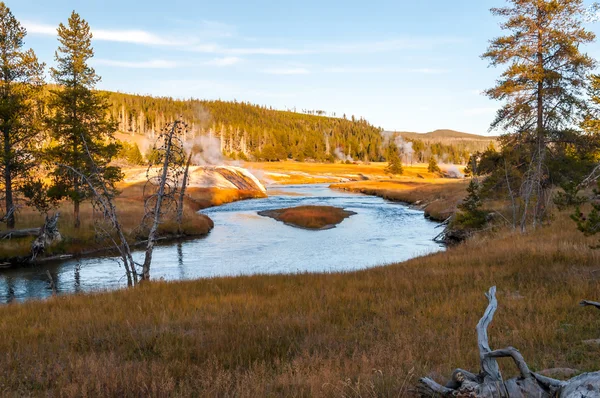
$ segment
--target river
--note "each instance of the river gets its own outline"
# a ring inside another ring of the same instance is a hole
[[[401,261],[445,249],[431,240],[438,234],[437,223],[425,219],[422,212],[401,204],[388,201],[377,197],[331,190],[325,185],[297,185],[271,187],[269,198],[241,201],[201,211],[213,219],[215,227],[206,237],[155,247],[151,272],[152,279],[180,280],[222,276],[258,274],[349,271]],[[34,298],[44,298],[53,294],[46,271],[51,273],[59,294],[113,289],[126,286],[124,271],[115,258],[106,256],[74,259],[55,263],[4,271],[0,272],[0,302],[23,301]],[[332,229],[312,231],[291,227],[270,218],[258,216],[257,211],[301,205],[328,205],[342,207],[357,213]],[[143,251],[137,251],[133,257],[138,261],[143,261]]]

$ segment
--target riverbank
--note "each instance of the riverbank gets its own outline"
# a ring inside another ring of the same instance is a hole
[[[600,316],[594,311],[578,307],[579,299],[597,299],[600,289],[597,266],[600,255],[589,246],[597,242],[580,234],[566,214],[556,214],[554,224],[525,235],[504,231],[492,237],[479,236],[444,252],[397,264],[351,273],[285,275],[220,278],[171,283],[153,282],[137,288],[104,293],[67,296],[0,307],[0,350],[7,354],[0,357],[0,385],[5,395],[118,396],[178,395],[215,396],[405,396],[420,375],[431,375],[440,382],[456,367],[478,369],[478,360],[475,327],[487,303],[482,292],[497,284],[500,306],[489,331],[492,347],[517,346],[533,370],[564,367],[583,371],[598,370],[599,348],[585,341],[600,337]],[[503,370],[508,376],[514,369],[507,363]]]
[[[389,179],[390,177],[385,170],[388,164],[383,162],[375,162],[365,163],[359,162],[353,163],[349,162],[329,163],[284,161],[280,162],[244,162],[243,165],[262,180],[269,184],[306,184],[329,183]],[[428,165],[415,163],[411,165],[403,165],[403,178],[432,180],[441,177],[436,173],[428,173]],[[442,165],[442,167],[455,167]]]
[[[208,234],[214,225],[208,216],[198,213],[199,210],[236,201],[265,196],[264,192],[227,188],[207,188],[189,187],[184,202],[184,215],[181,227],[173,220],[162,223],[159,229],[159,236],[162,243],[188,237],[198,237]],[[49,248],[41,260],[58,256],[77,256],[101,252],[113,247],[106,239],[98,240],[92,205],[88,202],[82,203],[80,212],[81,228],[74,228],[73,204],[64,200],[55,211],[60,212],[58,227],[63,240]],[[143,190],[143,183],[130,184],[122,183],[117,186],[120,192],[114,201],[124,232],[131,245],[144,240],[145,236],[140,236],[139,227],[144,215]],[[9,266],[21,258],[29,255],[33,237],[0,240],[0,262]],[[25,207],[20,209],[17,218],[17,229],[37,228],[44,224],[44,216],[34,209]]]
[[[361,181],[331,184],[330,188],[378,196],[388,200],[406,203],[424,211],[426,217],[438,221],[443,222],[456,211],[456,207],[466,195],[466,189],[468,181],[461,179],[416,179],[408,177],[399,177],[401,178],[372,181]]]

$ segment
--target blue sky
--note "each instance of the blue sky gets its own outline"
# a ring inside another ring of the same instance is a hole
[[[55,29],[59,22],[65,22],[73,9],[88,21],[94,34],[95,57],[92,64],[102,79],[99,88],[124,92],[165,96],[248,101],[281,109],[321,109],[331,113],[363,116],[372,123],[385,129],[425,132],[442,127],[479,134],[486,133],[498,104],[481,95],[481,91],[493,85],[500,70],[491,68],[480,57],[487,47],[488,40],[500,34],[498,20],[488,12],[491,7],[505,5],[503,0],[321,1],[261,1],[148,0],[144,2],[125,0],[84,1],[66,0],[10,0],[6,3],[28,31],[26,46],[34,49],[41,59],[51,67],[57,43]],[[600,58],[600,45],[594,44],[585,49],[593,56]],[[597,33],[599,24],[587,26]]]

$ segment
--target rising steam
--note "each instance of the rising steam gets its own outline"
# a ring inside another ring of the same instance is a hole
[[[339,160],[344,161],[348,161],[352,162],[354,161],[352,157],[349,155],[345,155],[341,148],[335,148],[334,150],[334,154]]]
[[[192,164],[200,166],[211,165],[222,165],[225,161],[224,157],[221,151],[221,143],[220,139],[211,135],[202,135],[186,142],[185,141],[184,147],[185,151],[192,154]]]

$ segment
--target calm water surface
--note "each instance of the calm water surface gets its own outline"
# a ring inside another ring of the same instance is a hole
[[[425,219],[422,212],[376,197],[330,190],[326,185],[277,186],[269,198],[238,202],[202,211],[214,220],[215,227],[207,237],[156,247],[153,257],[151,277],[171,280],[236,275],[310,272],[330,272],[354,270],[401,261],[444,249],[431,240],[440,231],[435,228],[439,224]],[[114,257],[75,259],[57,263],[0,272],[0,302],[21,301],[33,298],[43,298],[52,295],[46,271],[50,271],[60,293],[69,293],[126,287],[124,271]],[[275,220],[257,215],[257,211],[301,205],[330,205],[352,210],[357,214],[345,220],[334,229],[315,231],[293,228]],[[137,251],[134,256],[137,261],[143,261],[143,251]]]

